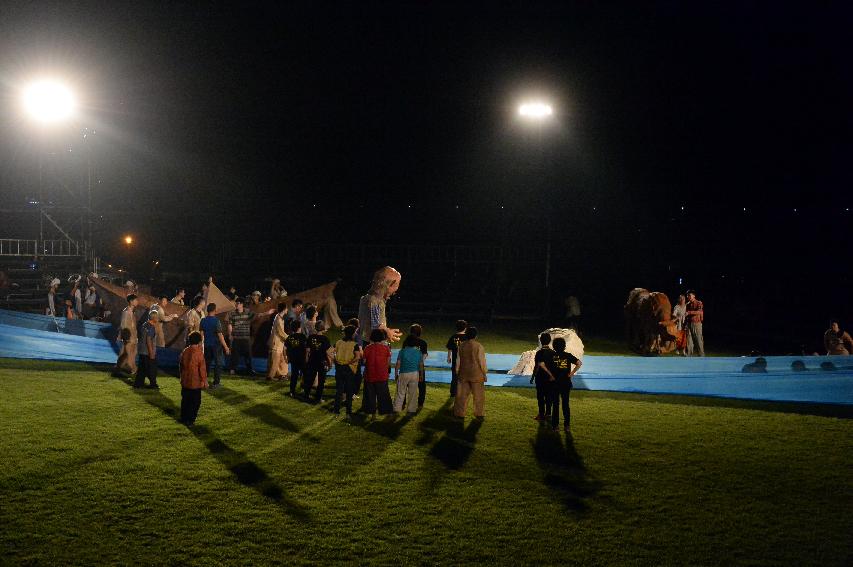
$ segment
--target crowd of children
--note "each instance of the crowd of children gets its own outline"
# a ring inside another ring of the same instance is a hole
[[[425,368],[429,349],[420,324],[412,324],[394,363],[386,332],[377,328],[371,331],[366,344],[359,330],[359,318],[349,319],[342,330],[342,338],[332,346],[324,320],[318,320],[316,306],[304,306],[298,298],[289,306],[282,301],[274,312],[267,344],[269,351],[267,381],[289,380],[289,395],[315,405],[323,402],[327,373],[335,369],[335,392],[331,409],[336,414],[353,415],[353,403],[364,385],[361,412],[367,415],[416,414],[425,403]],[[237,299],[237,309],[229,315],[226,331],[213,303],[205,305],[206,316],[202,316],[202,303],[194,299],[188,323],[186,346],[179,358],[179,371],[182,388],[181,421],[188,425],[194,424],[201,402],[200,390],[220,387],[225,355],[238,347],[250,374],[254,374],[250,353],[250,322],[255,315]],[[539,412],[535,419],[548,422],[557,432],[562,408],[565,430],[569,432],[571,380],[582,364],[566,348],[565,340],[544,334],[540,335],[541,349],[537,352],[531,384],[535,382]],[[451,367],[450,397],[454,398],[453,415],[465,418],[469,399],[473,398],[475,419],[483,419],[485,414],[485,385],[487,378],[485,350],[477,340],[477,329],[460,320],[446,344],[447,360]],[[145,387],[146,377],[149,382],[148,388],[157,388],[157,348],[161,339],[162,311],[152,307],[146,320],[137,330],[132,314],[138,299],[131,293],[122,321],[121,339],[122,347],[116,367],[136,374],[134,388]],[[391,367],[394,371],[396,390],[393,402],[389,386]],[[208,384],[208,371],[213,373],[213,382]],[[296,392],[301,382],[302,393]]]

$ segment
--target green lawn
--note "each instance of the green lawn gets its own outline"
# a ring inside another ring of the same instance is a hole
[[[574,392],[573,441],[536,426],[533,390],[504,388],[488,390],[486,422],[452,420],[447,414],[447,386],[429,386],[427,408],[413,419],[347,423],[322,408],[286,398],[284,385],[224,377],[225,388],[204,397],[198,424],[192,432],[174,421],[181,397],[176,378],[162,377],[162,390],[137,392],[99,366],[0,360],[0,455],[0,543],[3,564],[287,564],[308,562],[379,564],[685,564],[849,565],[853,557],[853,423],[846,408],[656,396]]]
[[[538,333],[545,329],[539,324],[525,321],[515,322],[500,321],[478,327],[478,339],[484,346],[486,352],[494,354],[518,354],[537,347]],[[598,355],[627,355],[632,354],[623,342],[597,337],[583,336],[585,354]],[[448,338],[455,332],[455,328],[451,322],[445,322],[435,323],[423,323],[424,331],[424,337],[427,341],[431,350],[444,350]],[[408,324],[400,324],[404,333],[408,332]]]
[[[544,330],[541,323],[526,321],[497,321],[481,325],[474,323],[478,328],[478,339],[484,346],[487,353],[498,354],[517,354],[536,348],[538,334]],[[624,339],[582,334],[582,338],[586,355],[619,356],[636,356],[629,349]],[[453,322],[422,322],[424,333],[423,337],[427,340],[430,350],[444,350],[447,340],[456,331]],[[744,353],[736,353],[730,350],[711,348],[707,351],[707,356],[737,356]],[[411,322],[391,320],[388,326],[401,328],[405,336]],[[340,336],[338,332],[333,330],[330,334],[334,342]],[[677,356],[674,352],[671,356]]]

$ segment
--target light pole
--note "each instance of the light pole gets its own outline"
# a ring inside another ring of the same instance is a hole
[[[44,254],[44,220],[43,169],[44,135],[49,128],[67,123],[75,116],[77,108],[76,98],[70,88],[61,82],[51,79],[40,79],[29,84],[21,91],[21,102],[25,112],[40,128],[39,153],[38,157],[39,177],[38,183],[39,201],[39,241],[42,247],[40,256]],[[91,219],[91,208],[88,213]]]
[[[536,129],[536,143],[538,156],[536,172],[540,202],[546,218],[546,253],[544,269],[544,285],[543,318],[548,318],[551,296],[551,288],[550,284],[551,274],[551,216],[548,211],[546,190],[543,137],[543,128],[552,118],[554,111],[550,103],[538,99],[521,103],[518,108],[518,115],[525,122]]]

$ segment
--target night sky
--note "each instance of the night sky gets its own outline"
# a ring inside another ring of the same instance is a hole
[[[24,202],[33,191],[39,143],[58,156],[64,147],[76,147],[79,126],[98,128],[93,144],[98,181],[95,206],[112,213],[100,228],[105,239],[128,229],[146,235],[161,248],[188,233],[174,229],[190,212],[208,221],[192,227],[206,240],[341,240],[340,226],[352,226],[348,240],[428,242],[497,242],[496,224],[526,243],[538,243],[544,214],[553,215],[562,236],[575,245],[568,261],[594,271],[600,253],[622,251],[625,269],[601,268],[600,280],[628,272],[619,286],[641,278],[667,286],[675,276],[672,257],[680,261],[686,278],[705,284],[731,270],[784,278],[792,258],[806,260],[836,282],[850,282],[848,234],[851,178],[851,11],[845,3],[738,2],[520,3],[103,3],[4,3],[0,11],[0,79],[3,91],[0,185],[3,204]],[[16,92],[28,79],[45,73],[66,79],[78,90],[85,112],[76,126],[40,139],[21,115]],[[516,106],[529,94],[541,95],[554,103],[555,119],[539,132],[517,120]],[[158,218],[117,214],[127,210],[159,212]],[[388,224],[368,222],[368,209]],[[659,280],[650,275],[666,268],[671,273]]]
[[[523,170],[530,136],[519,127],[512,111],[527,92],[541,93],[555,102],[559,124],[543,135],[556,188],[563,198],[600,205],[628,194],[689,202],[797,205],[846,196],[853,87],[849,65],[851,16],[846,10],[791,3],[626,3],[523,3],[507,8],[486,4],[328,4],[322,8],[275,3],[234,5],[111,2],[98,4],[5,3],[2,14],[2,81],[11,102],[15,88],[42,70],[67,79],[79,90],[89,124],[101,125],[108,158],[99,158],[102,176],[114,195],[149,201],[174,198],[176,189],[185,199],[280,200],[376,193],[387,203],[499,200],[525,188]],[[27,131],[14,104],[6,104],[4,122]],[[20,148],[22,139],[3,136],[4,157]],[[4,194],[18,164],[4,158]]]

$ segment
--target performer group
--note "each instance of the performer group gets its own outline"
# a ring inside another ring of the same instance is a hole
[[[353,402],[362,393],[360,412],[368,416],[418,413],[426,398],[425,365],[428,355],[428,344],[422,337],[422,325],[412,324],[393,363],[390,344],[402,340],[402,331],[387,326],[386,303],[399,289],[402,275],[392,267],[385,267],[374,273],[369,292],[360,298],[358,316],[347,321],[342,328],[342,338],[333,345],[327,336],[328,328],[316,305],[280,296],[275,308],[266,313],[272,319],[268,342],[267,381],[288,381],[288,395],[313,404],[323,403],[327,374],[334,368],[335,391],[330,410],[337,414],[353,415]],[[200,294],[191,301],[186,316],[184,347],[179,358],[179,374],[182,388],[181,421],[188,426],[195,424],[201,403],[201,390],[220,388],[225,356],[230,355],[230,373],[234,374],[238,362],[242,360],[249,374],[256,375],[252,362],[252,323],[259,313],[246,307],[245,299],[234,297],[235,308],[223,319],[218,317],[216,303],[205,303],[204,295]],[[115,369],[117,373],[134,375],[134,388],[158,388],[158,347],[165,347],[163,324],[175,316],[166,315],[169,299],[164,297],[149,309],[140,326],[135,315],[140,299],[130,292],[121,317],[119,334],[120,350]],[[451,369],[450,396],[454,399],[453,415],[463,419],[467,413],[469,399],[473,399],[474,419],[485,419],[486,351],[477,339],[478,330],[460,319],[445,346]],[[569,395],[572,377],[580,366],[580,361],[565,351],[565,342],[558,338],[549,349],[550,337],[543,335],[534,376],[541,401],[539,419],[548,418],[553,429],[558,431],[560,400],[564,418],[564,431],[569,431]],[[388,382],[393,369],[396,391],[392,399]],[[184,302],[182,289],[170,302]]]

